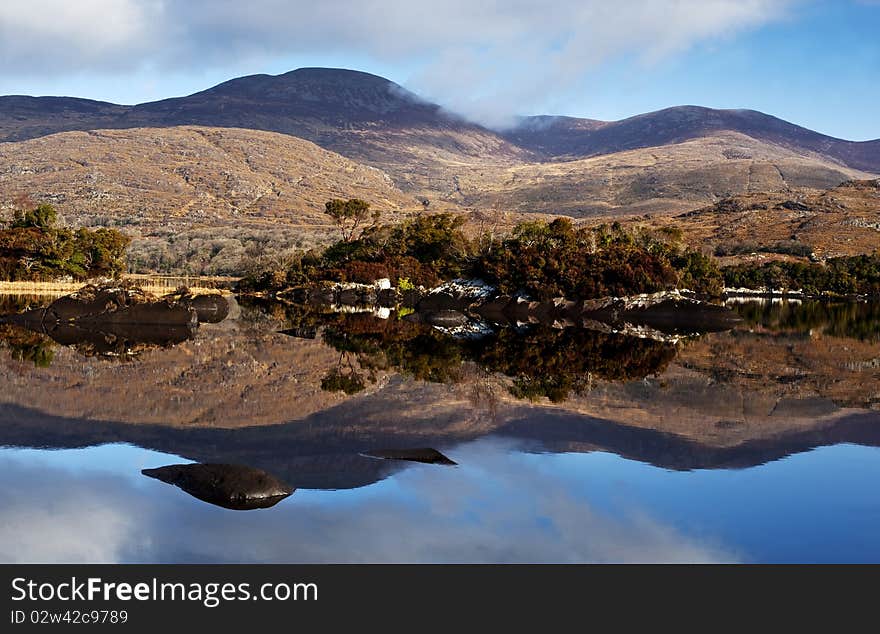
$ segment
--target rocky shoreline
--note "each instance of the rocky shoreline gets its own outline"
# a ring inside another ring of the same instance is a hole
[[[337,283],[289,289],[276,295],[277,299],[297,304],[321,306],[346,311],[360,307],[380,314],[388,314],[390,308],[409,308],[408,318],[443,328],[460,328],[479,320],[500,325],[546,324],[555,327],[587,327],[594,329],[632,330],[636,333],[642,328],[668,334],[690,334],[731,329],[741,319],[729,308],[690,297],[676,290],[626,297],[609,297],[580,301],[557,298],[547,301],[534,301],[522,295],[508,295],[479,280],[453,280],[432,289],[399,289],[391,287],[389,280],[379,280],[374,285]]]

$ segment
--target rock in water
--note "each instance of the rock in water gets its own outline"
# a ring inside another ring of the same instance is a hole
[[[394,460],[402,460],[418,462],[430,464],[454,465],[458,464],[435,449],[429,448],[415,448],[413,449],[383,449],[366,452],[364,455],[375,458]]]
[[[182,293],[174,293],[163,297],[163,299],[170,300],[182,306],[193,309],[197,315],[199,323],[221,323],[229,314],[229,303],[226,298],[219,294],[215,294],[193,295],[187,291]]]
[[[198,324],[198,316],[192,308],[167,300],[159,299],[139,289],[108,286],[100,287],[88,285],[75,293],[57,299],[47,307],[5,317],[8,322],[31,327],[35,324],[40,326],[52,323],[74,323],[78,325],[113,324],[125,324],[154,325],[194,327]]]
[[[196,498],[214,505],[233,510],[250,510],[271,507],[292,494],[295,489],[267,472],[249,466],[225,464],[198,463],[170,465],[158,468],[142,470],[142,474],[176,486]]]

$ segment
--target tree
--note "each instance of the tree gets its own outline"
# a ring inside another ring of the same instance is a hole
[[[84,266],[85,270],[92,276],[108,276],[117,277],[123,272],[125,264],[125,252],[131,241],[129,237],[114,229],[100,228],[94,231],[81,228],[75,233],[74,253]]]
[[[57,218],[57,213],[53,206],[48,204],[42,204],[29,211],[16,210],[14,214],[14,219],[12,224],[12,228],[37,228],[45,230],[53,228]]]
[[[343,242],[349,242],[353,239],[357,229],[369,216],[370,204],[361,199],[354,198],[349,200],[335,199],[326,202],[324,213],[329,216],[340,229]],[[379,213],[377,210],[372,216],[373,220],[378,220]]]

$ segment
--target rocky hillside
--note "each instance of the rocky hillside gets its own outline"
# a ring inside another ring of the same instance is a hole
[[[673,226],[679,228],[688,242],[719,250],[719,254],[762,259],[814,253],[818,258],[871,253],[880,246],[880,179],[848,181],[826,190],[805,194],[787,192],[743,194],[724,199],[712,205],[674,217],[654,221],[657,226]]]
[[[844,167],[818,154],[802,154],[781,146],[762,142],[743,134],[727,132],[658,147],[630,150],[583,159],[483,167],[462,172],[458,180],[458,198],[463,204],[480,208],[493,208],[523,212],[560,213],[576,217],[670,213],[701,207],[731,196],[756,192],[774,192],[790,196],[836,186],[842,181],[855,178],[870,178],[869,174]]]
[[[400,191],[389,176],[377,168],[365,166],[294,136],[228,128],[185,127],[67,132],[16,143],[0,143],[0,213],[8,218],[18,194],[26,194],[35,200],[52,203],[70,226],[117,226],[136,239],[132,252],[163,252],[195,231],[207,232],[207,238],[237,240],[236,256],[223,263],[224,268],[198,272],[234,273],[242,241],[249,235],[260,235],[284,248],[330,239],[335,231],[322,211],[326,200],[336,197],[364,197],[390,221],[399,214],[423,207],[417,199]],[[172,269],[181,269],[183,254],[166,264]],[[226,244],[216,242],[204,248],[220,251]],[[143,265],[154,268],[158,262],[152,261]]]

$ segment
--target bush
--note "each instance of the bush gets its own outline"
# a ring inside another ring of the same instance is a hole
[[[35,281],[49,280],[67,276],[80,280],[96,277],[118,277],[125,269],[125,252],[131,239],[114,229],[101,228],[94,231],[82,228],[73,233],[70,229],[54,227],[56,212],[50,205],[41,205],[29,212],[16,212],[11,228],[0,230],[0,275],[3,279]]]
[[[536,299],[545,300],[560,296],[578,299],[651,293],[682,286],[711,295],[718,295],[721,290],[721,275],[711,259],[697,252],[680,248],[649,232],[627,232],[616,223],[610,227],[604,225],[595,229],[575,228],[569,219],[558,219],[549,223],[531,222],[518,225],[510,237],[492,242],[474,266],[476,275],[498,285],[502,291],[510,293],[523,290]]]

